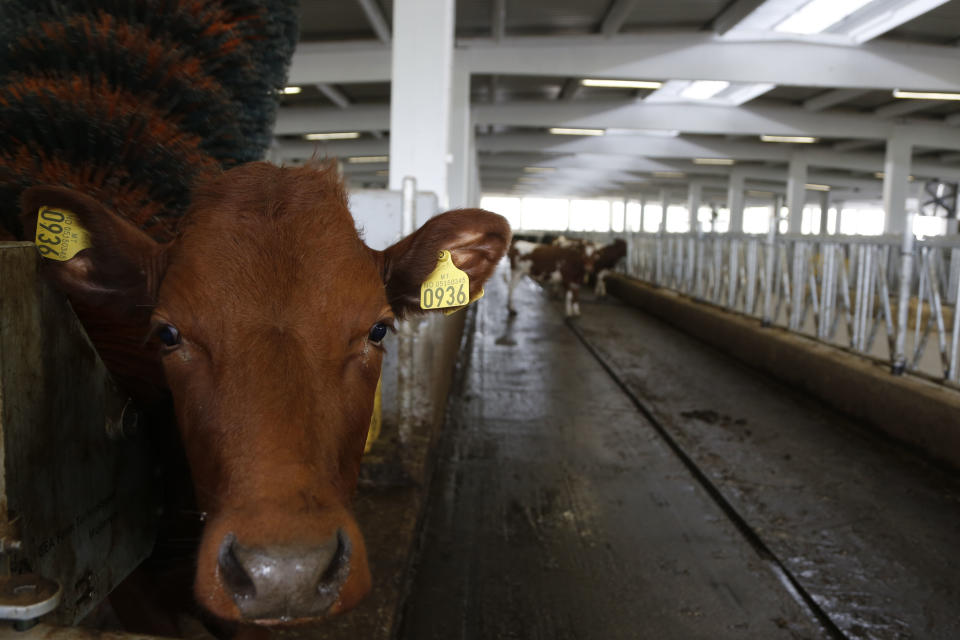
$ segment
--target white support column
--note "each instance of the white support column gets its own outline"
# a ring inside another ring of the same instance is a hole
[[[702,184],[698,182],[690,182],[688,186],[688,193],[687,204],[689,219],[689,230],[696,233],[699,229],[698,212],[700,207],[702,195]]]
[[[786,196],[788,212],[788,233],[800,233],[802,228],[803,210],[806,202],[807,162],[805,154],[800,151],[795,151],[790,159],[788,171],[787,192]]]
[[[661,207],[661,217],[658,232],[665,232],[666,230],[667,211],[670,203],[669,196],[669,191],[665,188],[661,188],[659,196]]]
[[[909,178],[911,167],[912,143],[901,133],[894,131],[893,135],[887,140],[884,164],[883,199],[884,203],[885,219],[884,232],[890,234],[902,233],[906,227],[906,200],[909,188]]]
[[[390,189],[397,190],[401,188],[403,177],[416,177],[419,190],[435,192],[442,209],[448,204],[448,164],[453,56],[454,0],[397,0],[394,4],[390,128]]]
[[[835,235],[839,235],[843,232],[841,230],[843,209],[845,204],[843,201],[836,201],[834,204],[836,212],[835,225]]]
[[[825,191],[820,193],[820,216],[819,227],[813,231],[819,235],[827,235],[828,221],[828,216],[830,205],[830,191]]]
[[[729,231],[735,233],[739,233],[743,231],[743,216],[744,202],[745,174],[737,170],[732,170],[729,176],[727,202],[730,213],[730,224]]]
[[[477,147],[475,131],[473,131],[471,137],[471,163],[470,168],[471,190],[471,197],[468,206],[479,207],[482,196],[482,185],[480,173],[479,157]]]
[[[448,179],[449,191],[449,208],[459,208],[469,206],[470,163],[471,159],[470,149],[473,136],[470,109],[470,73],[463,61],[456,57],[453,71],[450,119],[450,146],[449,151],[451,160]]]
[[[770,230],[770,226],[774,227],[776,233],[780,233],[779,225],[782,206],[784,198],[781,194],[773,194],[772,211],[768,227],[768,233]]]
[[[639,232],[642,233],[645,231],[644,226],[644,222],[646,203],[646,194],[641,193],[639,197],[640,210],[639,213]]]

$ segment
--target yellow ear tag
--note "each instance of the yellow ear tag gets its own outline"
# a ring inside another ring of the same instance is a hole
[[[74,257],[80,250],[91,247],[90,237],[88,232],[80,225],[78,216],[72,212],[67,210],[45,206],[40,208],[38,215],[35,241],[40,254],[44,257],[60,261],[65,261]]]
[[[469,302],[469,292],[470,288],[468,275],[454,265],[449,251],[441,250],[438,255],[438,261],[434,270],[421,285],[420,298],[420,307],[425,310],[439,309],[466,306]]]
[[[374,442],[379,438],[382,427],[382,375],[378,382],[375,394],[374,407],[363,452],[364,454],[369,453]]]

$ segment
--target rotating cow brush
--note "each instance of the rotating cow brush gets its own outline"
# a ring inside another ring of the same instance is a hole
[[[0,225],[22,238],[18,201],[23,189],[39,184],[68,186],[96,198],[145,230],[157,240],[169,240],[188,203],[190,188],[198,176],[261,158],[269,144],[279,96],[296,40],[296,0],[5,0],[0,6],[0,125]]]

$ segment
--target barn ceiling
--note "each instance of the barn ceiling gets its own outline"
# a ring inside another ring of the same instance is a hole
[[[789,159],[800,145],[761,142],[761,134],[815,136],[816,143],[802,145],[810,166],[809,181],[830,185],[839,196],[872,198],[879,196],[886,139],[901,130],[916,140],[913,173],[920,177],[960,180],[960,101],[896,99],[893,89],[960,91],[960,0],[863,0],[862,8],[813,35],[784,34],[776,25],[804,6],[808,0],[472,0],[458,0],[456,14],[457,60],[470,74],[470,96],[484,192],[623,196],[669,188],[683,189],[690,180],[700,181],[707,190],[722,190],[731,171],[744,172],[750,187],[782,191]],[[321,153],[372,161],[344,163],[354,186],[385,187],[389,139],[391,0],[301,0],[301,41],[291,73],[291,83],[302,88],[299,94],[284,96],[276,130],[276,158],[293,164],[311,156],[319,143]],[[584,87],[586,77],[662,82],[660,89]],[[695,79],[730,83],[710,98],[686,98]],[[356,139],[318,142],[305,140],[308,132],[358,131]],[[604,136],[552,135],[550,127],[598,128]],[[733,160],[727,165],[694,163],[701,158]],[[530,172],[531,165],[552,168],[550,172]]]

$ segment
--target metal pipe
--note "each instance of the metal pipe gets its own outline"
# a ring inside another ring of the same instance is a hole
[[[861,316],[860,350],[866,352],[869,348],[868,340],[870,331],[871,320],[873,315],[874,301],[874,281],[873,277],[874,271],[873,264],[875,251],[876,247],[868,246],[864,248],[865,253],[864,258],[864,293],[863,308]]]
[[[805,280],[803,271],[806,243],[796,241],[793,247],[792,274],[791,278],[793,286],[790,311],[789,324],[789,328],[794,331],[800,331],[801,315],[805,289]]]
[[[894,375],[901,375],[905,372],[906,364],[906,337],[908,326],[908,309],[912,279],[914,243],[914,236],[912,232],[912,219],[908,219],[903,235],[900,257],[900,268],[896,333],[894,355],[891,370]]]
[[[931,293],[931,313],[936,323],[938,334],[938,346],[941,356],[941,363],[943,367],[944,374],[946,375],[949,369],[949,362],[947,352],[943,311],[939,289],[940,289],[940,283],[937,277],[935,255],[936,257],[936,250],[931,250],[930,255],[930,259],[927,263],[928,275]]]
[[[744,312],[752,316],[755,310],[756,292],[757,264],[757,243],[756,239],[750,239],[747,244],[746,267],[747,272],[746,279],[745,302]]]
[[[953,316],[951,342],[951,348],[949,360],[948,381],[960,382],[958,359],[960,356],[960,313],[958,313],[958,307],[960,307],[960,278],[957,278],[954,293],[954,298],[955,302],[953,310]]]
[[[765,264],[765,273],[763,297],[763,302],[762,325],[766,327],[772,325],[773,293],[773,284],[776,254],[775,239],[777,231],[776,224],[777,224],[775,215],[771,220],[765,242],[766,257]]]
[[[835,248],[833,244],[822,244],[821,248],[823,271],[821,285],[821,298],[820,319],[817,334],[819,339],[826,340],[829,334],[835,301],[835,283],[834,274]]]
[[[728,297],[726,307],[732,310],[735,305],[738,281],[738,265],[739,241],[735,239],[730,239],[728,286]]]
[[[415,368],[413,347],[415,328],[411,319],[406,319],[399,324],[398,335],[397,395],[398,401],[398,434],[401,444],[406,444],[411,440],[414,418],[413,396]],[[403,177],[402,187],[401,230],[404,238],[415,230],[416,216],[416,197],[417,183],[414,177]]]

